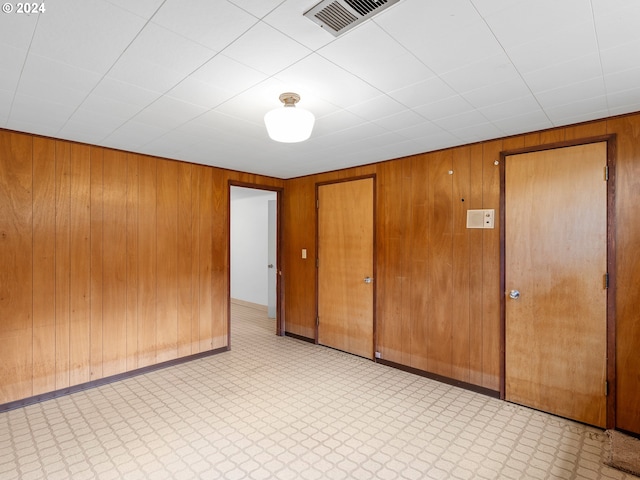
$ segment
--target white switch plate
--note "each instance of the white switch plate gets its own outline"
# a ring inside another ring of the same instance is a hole
[[[302,259],[306,259],[307,257],[307,249],[302,249]]]

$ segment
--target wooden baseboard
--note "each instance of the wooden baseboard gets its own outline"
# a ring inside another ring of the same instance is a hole
[[[56,398],[108,384],[139,375],[177,365],[224,352],[229,350],[228,346],[175,359],[107,377],[62,389],[3,404],[0,404],[0,413]]]

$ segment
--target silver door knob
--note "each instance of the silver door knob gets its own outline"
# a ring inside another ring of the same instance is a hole
[[[370,277],[368,276],[364,278],[364,283],[365,283],[369,284],[372,283],[373,279]]]
[[[269,264],[268,267],[269,268],[271,269],[275,267],[274,266],[273,264]]]
[[[517,299],[520,297],[520,292],[517,290],[511,290],[509,293],[509,297],[512,299],[516,300]]]

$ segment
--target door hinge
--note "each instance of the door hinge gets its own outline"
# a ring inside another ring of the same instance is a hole
[[[319,209],[319,200],[316,200],[316,208]]]
[[[609,277],[608,273],[605,273],[603,279],[603,283],[604,289],[608,289],[609,287]]]
[[[319,317],[320,316],[316,317],[316,326],[319,326]]]
[[[316,258],[316,268],[319,268],[319,258]]]
[[[605,380],[604,391],[605,396],[608,396],[609,394],[609,382]]]
[[[604,176],[605,181],[608,181],[609,179],[609,167],[607,164],[604,168]]]

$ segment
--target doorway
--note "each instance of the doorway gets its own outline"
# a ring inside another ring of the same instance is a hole
[[[335,183],[317,185],[318,228],[317,257],[318,261],[317,270],[318,281],[317,304],[317,343],[367,358],[373,358],[374,344],[374,177],[368,177]]]
[[[608,165],[608,147],[606,141],[507,155],[503,159],[503,177],[504,327],[504,398],[509,401],[603,428],[608,424],[609,373],[612,359],[608,357],[611,330],[608,326],[609,233],[608,208],[610,203],[606,169]]]
[[[230,211],[229,292],[229,302],[256,309],[264,313],[265,317],[276,319],[276,333],[281,332],[282,320],[280,316],[278,254],[279,243],[278,236],[280,219],[278,213],[280,191],[267,189],[260,186],[230,183],[229,206]],[[229,330],[231,335],[231,323]]]

